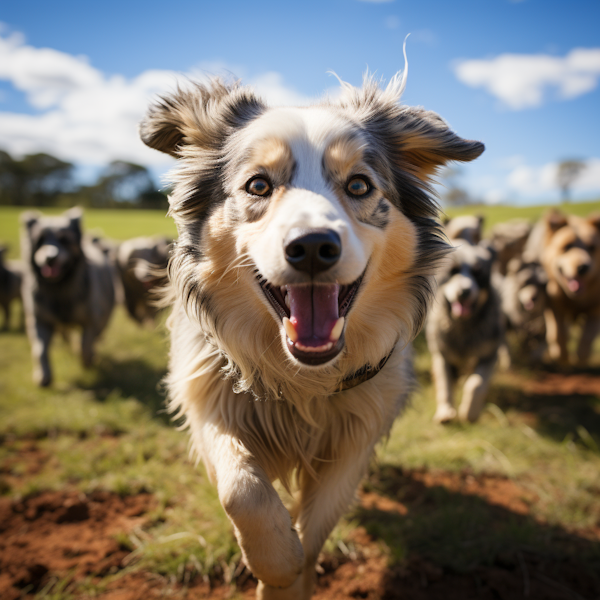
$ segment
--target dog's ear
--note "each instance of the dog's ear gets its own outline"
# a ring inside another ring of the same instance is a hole
[[[79,207],[73,207],[64,213],[64,216],[69,219],[69,226],[81,235],[82,227],[83,210]]]
[[[161,97],[149,109],[139,128],[140,137],[146,145],[177,158],[185,145],[192,145],[201,148],[213,149],[221,143],[225,135],[238,126],[262,113],[266,107],[252,92],[249,88],[243,87],[238,83],[227,85],[218,79],[212,79],[209,85],[193,84],[189,89],[183,90],[178,88],[174,94]]]
[[[514,274],[518,273],[521,268],[523,264],[523,263],[521,259],[522,258],[516,257],[510,260],[507,265],[506,270],[507,274]]]
[[[548,229],[553,233],[554,233],[563,227],[567,225],[568,221],[567,216],[563,213],[557,209],[553,209],[553,210],[547,213],[545,219]]]
[[[597,229],[600,231],[600,212],[596,212],[589,214],[586,220]]]
[[[478,141],[466,140],[458,136],[439,115],[431,111],[427,111],[420,107],[402,107],[394,122],[393,130],[395,143],[399,145],[399,151],[408,163],[414,167],[416,175],[422,180],[426,180],[437,171],[437,168],[451,161],[467,162],[475,159],[481,155],[485,148],[484,144]]]
[[[491,264],[497,259],[498,254],[496,250],[491,241],[486,239],[487,240],[482,240],[478,242],[477,246],[484,249],[489,253],[489,258]]]
[[[40,217],[40,213],[36,211],[26,211],[20,214],[20,220],[22,224],[29,233],[32,228],[38,221]]]

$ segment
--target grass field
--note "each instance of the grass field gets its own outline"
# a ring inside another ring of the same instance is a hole
[[[325,571],[332,562],[381,560],[386,573],[409,572],[416,561],[424,561],[447,578],[494,568],[518,573],[523,564],[528,565],[525,591],[534,589],[534,564],[577,565],[576,575],[570,578],[545,570],[538,578],[557,594],[537,597],[585,597],[576,585],[600,572],[600,347],[589,370],[562,372],[550,368],[536,373],[518,365],[510,371],[496,374],[488,405],[478,424],[441,426],[433,423],[434,401],[427,350],[422,335],[416,340],[416,365],[421,386],[406,414],[395,423],[389,440],[380,446],[358,503],[339,524],[326,547]],[[89,497],[99,489],[124,497],[149,493],[153,499],[141,525],[112,534],[125,558],[115,569],[78,575],[75,569],[51,572],[21,587],[22,597],[69,598],[110,597],[111,587],[140,572],[181,595],[198,581],[225,586],[218,597],[245,595],[239,564],[240,553],[216,495],[203,470],[188,457],[187,435],[177,430],[163,410],[162,378],[166,371],[168,346],[163,323],[153,330],[135,325],[119,307],[98,347],[98,363],[86,372],[65,340],[55,339],[51,354],[56,379],[51,389],[39,390],[32,384],[28,342],[14,318],[10,332],[0,335],[0,491],[12,506],[49,491],[77,491]],[[156,233],[175,234],[173,224],[160,213],[140,211],[85,211],[86,228],[101,228],[107,236],[117,239]],[[18,249],[18,210],[0,208],[0,240]],[[516,216],[532,218],[542,213],[541,207],[515,211],[500,207],[476,207],[472,210],[486,215],[488,225]],[[600,208],[598,204],[568,206],[582,215]],[[353,597],[396,598],[387,587],[387,592]]]

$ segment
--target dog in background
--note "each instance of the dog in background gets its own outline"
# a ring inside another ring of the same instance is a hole
[[[74,327],[82,328],[81,353],[84,366],[90,366],[93,359],[93,347],[96,340],[107,324],[114,305],[114,271],[107,253],[100,243],[83,238],[81,225],[82,211],[75,207],[59,216],[43,216],[35,212],[23,212],[21,240],[24,265],[23,298],[28,336],[30,340],[34,365],[33,379],[39,386],[46,386],[50,384],[52,377],[48,353],[54,331]]]
[[[493,282],[496,289],[500,290],[503,313],[506,319],[507,330],[512,334],[522,358],[530,362],[541,363],[546,347],[545,341],[546,333],[544,312],[547,307],[547,295],[546,288],[548,280],[546,273],[542,265],[536,262],[528,262],[520,257],[511,259],[508,264],[504,278],[499,272],[493,274]],[[507,344],[503,344],[500,351],[500,363],[503,368],[508,368],[512,362],[510,352]]]
[[[461,215],[443,221],[445,232],[447,236],[450,240],[463,240],[472,245],[476,245],[481,242],[483,233],[484,217],[479,215]]]
[[[509,263],[513,258],[520,258],[532,229],[530,222],[524,219],[517,218],[497,224],[492,227],[491,233],[489,241],[495,252],[496,256],[494,270],[498,272],[502,275],[506,275]]]
[[[155,237],[139,237],[122,242],[117,249],[116,263],[122,285],[125,305],[131,317],[140,323],[153,321],[158,311],[157,299],[153,293],[166,283],[165,279],[170,241],[164,236]]]
[[[539,261],[543,266],[548,277],[547,292],[549,305],[545,312],[548,349],[551,358],[565,365],[570,363],[567,346],[571,324],[578,320],[582,320],[582,331],[577,350],[577,362],[584,366],[589,360],[594,340],[600,331],[600,214],[596,213],[584,218],[553,210],[545,215],[534,227],[528,240],[524,253],[527,258]]]
[[[186,417],[195,451],[202,457],[233,527],[246,564],[260,581],[256,595],[262,599],[309,599],[314,592],[316,559],[326,538],[351,501],[379,438],[387,433],[414,385],[410,343],[423,323],[434,288],[434,273],[447,248],[436,221],[437,207],[431,197],[430,178],[447,160],[469,161],[482,154],[483,144],[459,138],[437,114],[399,104],[405,81],[396,76],[384,90],[368,77],[360,89],[344,83],[342,98],[303,108],[269,108],[248,88],[215,80],[162,98],[151,107],[139,130],[145,144],[178,158],[169,205],[179,233],[168,267],[172,296],[170,372],[167,379],[171,410]],[[297,489],[296,504],[289,513],[272,484],[275,479]]]
[[[0,246],[0,304],[4,312],[4,319],[3,330],[7,331],[10,325],[11,305],[14,300],[21,300],[22,264],[18,261],[9,261],[5,259],[7,248],[6,246]]]
[[[463,421],[476,421],[481,413],[497,359],[498,350],[504,338],[504,323],[499,295],[492,284],[493,250],[483,245],[457,244],[438,276],[438,291],[427,321],[426,336],[432,360],[432,371],[436,392],[437,409],[433,419],[441,424],[457,418]],[[460,375],[467,375],[463,388],[462,399],[457,413],[453,401],[453,389]]]

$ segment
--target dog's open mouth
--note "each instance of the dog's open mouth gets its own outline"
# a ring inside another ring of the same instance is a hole
[[[303,284],[274,287],[258,274],[257,278],[265,295],[279,316],[286,335],[287,346],[291,354],[302,363],[314,366],[323,364],[334,358],[343,349],[346,316],[351,307],[364,276],[364,272],[355,282],[349,285],[329,284]]]
[[[460,301],[457,300],[450,303],[450,306],[452,317],[456,319],[468,319],[472,315],[474,303],[470,300]]]

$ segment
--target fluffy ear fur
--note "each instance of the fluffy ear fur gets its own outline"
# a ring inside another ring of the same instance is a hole
[[[567,217],[563,213],[558,210],[554,209],[546,214],[545,218],[548,229],[553,234],[561,228],[567,225],[568,221]]]
[[[201,148],[213,149],[222,142],[224,134],[245,121],[258,116],[265,108],[261,101],[255,97],[249,88],[242,87],[238,82],[228,85],[219,79],[213,79],[207,86],[197,83],[191,84],[189,89],[183,90],[178,88],[174,94],[161,97],[149,110],[139,127],[140,137],[146,145],[175,157],[179,157],[182,146],[191,145]]]
[[[81,224],[83,216],[83,210],[79,207],[73,207],[63,214],[70,220],[70,224],[72,228],[80,232],[81,232]]]
[[[452,131],[441,117],[435,113],[419,107],[404,107],[394,123],[394,132],[402,154],[407,162],[416,168],[416,173],[421,179],[426,180],[435,173],[438,167],[452,161],[460,161],[464,162],[473,160],[482,154],[485,148],[482,142],[465,140]]]
[[[600,213],[598,212],[593,212],[595,213],[591,213],[587,218],[587,221],[591,224],[597,229],[600,230]]]
[[[20,218],[21,223],[23,224],[29,232],[33,226],[39,221],[40,213],[36,211],[28,211],[21,213]]]

